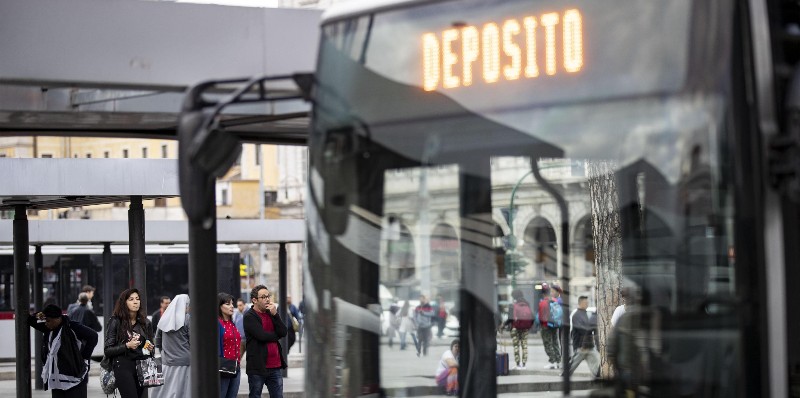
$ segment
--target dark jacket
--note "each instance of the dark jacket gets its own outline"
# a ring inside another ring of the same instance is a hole
[[[154,341],[152,330],[152,326],[148,320],[145,324],[138,323],[134,326],[133,330],[141,335],[140,340],[140,345],[134,350],[130,350],[126,347],[126,343],[130,339],[119,339],[118,334],[120,326],[120,320],[116,317],[112,317],[109,321],[106,330],[104,345],[104,355],[113,359],[122,356],[124,356],[132,360],[145,359],[155,353],[151,351],[149,355],[145,355],[142,350],[146,340]]]
[[[74,307],[72,311],[68,312],[68,316],[71,320],[79,323],[92,329],[97,332],[102,331],[102,326],[99,321],[97,317],[91,309],[89,309],[87,305],[79,305]]]
[[[595,316],[590,317],[586,310],[578,309],[572,317],[572,335],[573,349],[577,351],[579,348],[590,349],[594,348],[594,335],[597,328],[597,321]]]
[[[62,315],[61,332],[61,346],[57,355],[58,367],[60,374],[79,377],[85,373],[87,365],[84,360],[90,360],[93,351],[98,341],[98,336],[96,332],[84,326],[77,322],[71,321],[66,317]],[[53,331],[47,329],[44,323],[38,323],[35,315],[29,315],[27,322],[29,326],[43,333],[41,359],[44,364],[49,353],[49,346],[50,336]],[[82,346],[79,351],[77,341],[82,341]],[[47,383],[44,388],[47,389]]]
[[[158,324],[162,315],[161,309],[160,308],[154,312],[151,316],[151,321],[153,331],[157,330]]]
[[[269,333],[263,329],[261,317],[255,309],[244,312],[244,326],[246,337],[246,373],[266,376],[267,343],[276,341],[281,361],[281,368],[286,368],[287,364],[285,356],[283,355],[281,345],[279,339],[287,336],[287,328],[279,316],[281,310],[270,316],[275,329],[273,333]]]

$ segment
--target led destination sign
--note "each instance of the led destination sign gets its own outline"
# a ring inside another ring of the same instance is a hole
[[[423,87],[425,91],[466,87],[476,84],[492,84],[501,81],[514,81],[524,79],[533,79],[580,72],[584,67],[583,17],[579,9],[568,9],[561,13],[554,12],[497,22],[489,22],[479,26],[470,25],[450,28],[437,33],[426,33],[422,35]]]

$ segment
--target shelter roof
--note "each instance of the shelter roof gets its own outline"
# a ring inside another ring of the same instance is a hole
[[[283,75],[314,71],[321,10],[234,7],[215,5],[143,1],[45,0],[4,0],[0,21],[0,53],[12,55],[0,58],[0,135],[46,135],[175,139],[178,117],[184,93],[188,87],[205,80]],[[248,142],[283,144],[304,144],[307,138],[308,104],[299,99],[286,102],[238,108],[223,118],[230,119],[225,129]],[[299,89],[291,84],[281,82],[267,88],[286,97],[300,97]],[[222,87],[216,95],[223,96],[233,91]]]
[[[100,220],[30,220],[29,225],[29,245],[46,244],[62,245],[73,244],[95,244],[108,243],[123,244],[128,243],[129,229],[127,220],[104,221]],[[255,243],[301,242],[305,240],[305,221],[300,219],[260,220],[242,220],[220,219],[217,223],[217,240],[219,244],[234,243],[240,244]],[[157,221],[145,220],[145,244],[179,244],[188,243],[188,221]],[[13,220],[0,220],[0,245],[13,244]]]
[[[17,205],[23,204],[30,209],[48,209],[128,201],[132,195],[148,199],[179,196],[177,160],[167,159],[79,159],[72,158],[56,159],[34,159],[0,158],[0,206],[0,210],[11,210]]]

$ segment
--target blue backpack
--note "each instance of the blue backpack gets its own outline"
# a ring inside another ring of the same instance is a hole
[[[563,309],[561,305],[556,301],[551,301],[549,305],[550,312],[548,322],[548,327],[555,328],[560,328],[563,323]]]

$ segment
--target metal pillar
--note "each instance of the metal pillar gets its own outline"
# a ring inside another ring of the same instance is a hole
[[[103,256],[103,293],[102,297],[103,301],[103,314],[105,322],[111,319],[115,303],[115,292],[113,284],[114,277],[111,247],[111,243],[104,243]]]
[[[34,309],[39,310],[43,308],[43,264],[42,245],[36,245],[35,248],[34,260],[33,285]],[[41,357],[42,351],[42,333],[34,333],[34,340],[35,360],[34,386],[36,390],[43,390],[44,386],[41,377],[43,366]]]
[[[287,329],[293,327],[288,315],[289,309],[287,305],[287,259],[286,242],[280,242],[279,247],[279,300],[281,311],[280,315],[283,322]],[[287,335],[281,339],[281,343],[283,355],[288,360],[288,332]],[[288,369],[282,369],[282,377],[288,377]]]
[[[190,322],[190,344],[192,348],[191,367],[192,390],[190,395],[194,397],[206,398],[217,397],[219,393],[218,358],[217,342],[219,338],[217,315],[217,303],[216,224],[214,220],[208,229],[204,228],[201,222],[189,222],[189,292],[192,302],[192,316]],[[214,201],[213,191],[212,196],[206,200]]]
[[[461,165],[459,191],[461,206],[461,238],[461,277],[462,281],[460,311],[460,369],[458,375],[461,397],[492,397],[497,395],[497,381],[495,364],[496,344],[495,314],[497,302],[494,282],[495,278],[494,251],[492,243],[494,232],[494,224],[491,217],[492,209],[491,197],[490,166],[489,159],[485,158]]]
[[[210,398],[219,396],[218,348],[219,335],[217,317],[218,307],[216,298],[217,284],[216,244],[217,240],[215,194],[215,179],[209,170],[221,168],[219,164],[214,166],[195,159],[192,149],[194,140],[209,124],[204,109],[208,104],[203,98],[202,94],[205,89],[216,84],[207,82],[190,88],[183,103],[178,129],[179,149],[179,175],[182,206],[189,221],[189,294],[192,300],[193,309],[190,324],[190,345],[192,346],[191,365],[192,390],[190,396],[198,398]]]
[[[17,397],[30,398],[32,394],[31,385],[31,353],[30,329],[27,324],[30,302],[30,287],[29,274],[30,270],[29,257],[29,231],[25,205],[16,205],[13,223],[14,273],[15,309],[16,359],[16,391]]]
[[[145,235],[144,212],[141,196],[131,196],[130,208],[128,213],[129,235],[129,266],[130,286],[136,288],[140,291],[141,305],[146,314],[147,312],[146,263],[145,258]]]

